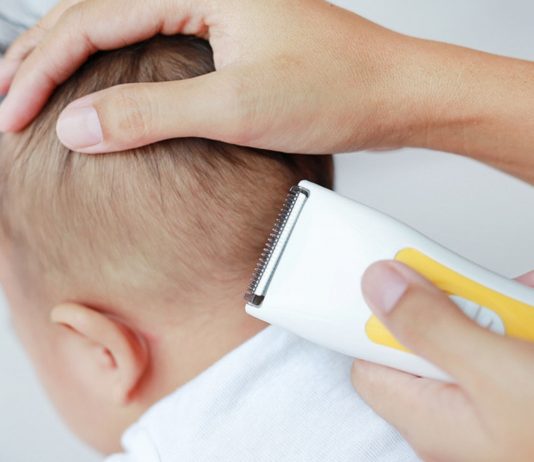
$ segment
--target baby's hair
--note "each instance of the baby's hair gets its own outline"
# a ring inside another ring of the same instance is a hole
[[[20,268],[26,273],[76,291],[98,286],[148,290],[187,293],[242,278],[251,271],[289,187],[304,178],[332,188],[333,166],[331,156],[291,155],[237,146],[200,138],[174,139],[119,153],[100,155],[85,155],[72,152],[60,144],[54,130],[58,114],[70,102],[89,93],[119,84],[178,80],[194,77],[214,70],[211,48],[206,41],[188,36],[158,37],[115,51],[97,53],[72,77],[57,90],[42,113],[22,134],[5,136],[0,161],[0,222],[4,236],[14,251]]]

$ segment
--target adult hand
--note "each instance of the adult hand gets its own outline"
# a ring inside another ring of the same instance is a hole
[[[3,57],[0,64],[0,94],[6,94],[10,84],[17,70],[28,55],[37,47],[44,37],[67,9],[84,0],[62,0],[43,18],[37,22],[34,26],[21,34],[11,45]]]
[[[126,46],[158,34],[193,34],[209,39],[213,49],[216,72],[186,81],[125,85],[97,93],[68,107],[60,119],[57,132],[65,145],[83,152],[100,152],[120,150],[172,137],[199,136],[285,151],[322,153],[369,145],[398,144],[400,117],[395,108],[402,106],[401,97],[384,99],[383,95],[400,95],[400,74],[392,78],[394,70],[401,67],[404,38],[356,15],[320,0],[227,0],[223,2],[175,0],[88,0],[78,2],[64,1],[36,27],[13,45],[0,68],[0,87],[10,91],[0,111],[0,129],[18,131],[35,117],[55,87],[71,75],[93,52]]]
[[[356,389],[375,411],[395,426],[424,460],[454,462],[529,461],[534,460],[534,441],[531,430],[534,411],[534,344],[495,334],[483,329],[463,315],[447,296],[418,274],[399,262],[379,262],[369,268],[363,279],[363,289],[367,300],[375,313],[401,342],[413,351],[431,361],[455,378],[458,384],[448,384],[420,377],[361,361],[355,361],[352,377]],[[534,271],[518,279],[524,284],[534,288]]]
[[[534,143],[534,78],[534,64],[520,60],[504,58],[436,42],[414,39],[388,30],[322,0],[135,0],[64,1],[35,28],[13,46],[0,68],[0,89],[11,89],[0,110],[0,131],[19,131],[36,116],[55,87],[66,79],[95,51],[122,47],[159,34],[192,34],[209,39],[213,49],[216,72],[186,81],[151,84],[126,85],[96,93],[67,107],[58,124],[58,135],[67,146],[80,152],[105,152],[129,148],[172,137],[195,136],[218,139],[234,143],[290,152],[320,153],[397,146],[421,146],[464,154],[491,163],[527,179],[534,179],[530,148]]]

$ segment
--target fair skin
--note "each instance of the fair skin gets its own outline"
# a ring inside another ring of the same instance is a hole
[[[528,161],[534,138],[534,107],[528,102],[534,93],[534,64],[431,41],[420,40],[390,31],[354,14],[320,0],[269,0],[228,0],[223,2],[178,0],[135,1],[123,0],[62,1],[53,12],[11,46],[0,69],[0,91],[10,90],[0,109],[0,130],[19,131],[39,112],[51,92],[94,52],[137,42],[158,34],[191,34],[210,39],[217,72],[184,81],[127,85],[101,91],[67,107],[58,121],[58,135],[67,146],[86,153],[122,150],[166,138],[192,136],[219,139],[233,143],[290,152],[325,153],[397,146],[418,146],[460,153],[495,165],[526,179],[534,180],[534,169]]]
[[[19,268],[20,257],[8,240],[2,238],[0,245],[0,280],[10,306],[10,312],[13,326],[30,357],[47,392],[65,421],[78,436],[92,446],[104,453],[120,451],[120,438],[123,432],[153,404],[202,372],[226,353],[232,350],[265,327],[263,322],[250,318],[243,313],[241,287],[239,283],[232,290],[217,291],[217,306],[200,299],[197,306],[181,304],[178,296],[173,296],[173,303],[148,297],[140,293],[121,294],[108,288],[92,289],[92,295],[65,296],[67,290],[46,288]]]
[[[533,459],[534,447],[530,430],[534,413],[534,343],[498,336],[480,327],[461,314],[444,293],[409,268],[397,262],[380,262],[371,266],[364,275],[362,286],[366,299],[376,314],[403,344],[445,370],[457,383],[452,384],[426,379],[362,361],[355,361],[352,374],[353,383],[360,394],[376,412],[395,425],[425,461],[467,461],[471,462],[528,461]],[[519,282],[534,288],[534,271],[518,278]]]
[[[63,1],[49,17],[13,45],[0,69],[0,88],[10,93],[0,109],[0,129],[13,132],[22,128],[39,112],[50,93],[96,50],[120,47],[155,35],[185,33],[208,38],[213,48],[217,72],[186,81],[121,86],[90,95],[66,108],[58,122],[57,133],[65,145],[85,153],[112,151],[145,144],[169,137],[198,136],[289,152],[337,152],[368,148],[416,146],[458,153],[493,165],[534,183],[534,104],[534,64],[398,34],[320,0],[229,0],[221,3],[208,0],[157,0],[133,2],[126,0]],[[534,450],[528,428],[534,407],[531,383],[534,379],[532,344],[483,332],[460,314],[437,289],[404,267],[395,267],[397,298],[383,296],[392,285],[390,263],[380,263],[370,269],[363,281],[363,289],[372,308],[403,343],[456,377],[457,385],[447,385],[358,362],[353,375],[356,387],[369,404],[394,424],[425,459],[435,461],[531,460]],[[385,300],[392,302],[396,309],[383,305]]]

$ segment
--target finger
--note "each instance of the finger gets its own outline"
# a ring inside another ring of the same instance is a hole
[[[37,25],[21,34],[13,43],[6,52],[0,64],[0,94],[5,95],[9,90],[11,83],[21,64],[28,54],[34,49],[46,32],[38,23]]]
[[[79,3],[67,9],[61,16],[56,24],[21,65],[13,81],[9,92],[0,109],[0,131],[17,131],[25,127],[41,109],[56,86],[64,81],[92,54],[97,51],[118,48],[147,39],[159,33],[170,35],[180,33],[205,33],[205,26],[199,14],[202,1],[191,2],[184,0],[179,4],[161,0],[131,2],[130,0],[93,0]],[[104,14],[107,20],[102,20]]]
[[[65,11],[84,0],[65,0],[60,2],[46,15],[33,26],[29,29],[21,34],[10,46],[4,55],[8,60],[19,61],[23,60],[49,30],[54,26]]]
[[[362,290],[369,305],[386,326],[401,343],[419,355],[429,360],[464,384],[475,386],[480,383],[480,378],[491,376],[495,373],[494,353],[501,347],[502,337],[492,333],[481,327],[464,315],[454,303],[441,291],[421,276],[402,263],[392,261],[375,263],[368,268],[362,280]]]
[[[0,59],[0,95],[5,95],[8,91],[12,80],[18,69],[20,65],[20,61],[9,61],[4,58]]]
[[[36,25],[19,36],[7,51],[0,65],[0,94],[5,95],[8,91],[14,77],[23,61],[27,56],[35,47],[39,43],[46,32],[40,25]]]
[[[424,460],[435,460],[438,454],[440,460],[465,460],[469,460],[468,455],[478,447],[484,447],[488,444],[483,433],[477,431],[478,424],[474,408],[469,399],[458,386],[415,376],[382,366],[358,360],[354,364],[352,375],[353,384],[360,396],[382,417],[396,427],[399,431]]]
[[[63,13],[69,8],[83,0],[65,0],[54,7],[48,14],[32,27],[18,36],[16,40],[12,43],[6,52],[0,66],[0,94],[5,94],[9,88],[11,82],[19,67],[23,61],[41,41],[50,28],[52,28]]]
[[[185,80],[159,83],[143,83],[120,85],[87,96],[69,105],[58,118],[57,133],[61,141],[72,150],[87,153],[99,153],[120,151],[145,145],[164,139],[189,136],[202,136],[208,138],[217,138],[226,141],[234,140],[233,131],[242,125],[237,120],[241,117],[233,99],[238,84],[233,83],[233,72],[220,71]]]
[[[527,286],[532,287],[534,288],[534,271],[531,271],[516,278],[517,281]]]

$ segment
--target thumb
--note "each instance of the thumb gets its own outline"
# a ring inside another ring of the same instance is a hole
[[[140,83],[119,85],[86,96],[73,102],[64,109],[58,120],[56,128],[57,134],[62,143],[70,149],[84,153],[102,153],[126,150],[171,138],[201,136],[207,138],[216,138],[226,141],[238,142],[244,127],[242,110],[239,106],[239,77],[234,77],[237,73],[225,72],[224,70],[184,80],[158,83]]]
[[[424,278],[402,263],[392,261],[375,263],[369,267],[362,279],[362,290],[368,304],[384,324],[401,343],[414,352],[432,362],[460,382],[476,382],[492,374],[494,367],[492,351],[500,347],[500,342],[496,341],[499,336],[484,329],[464,315],[456,305],[441,291]],[[485,351],[489,354],[479,355],[480,350]]]

